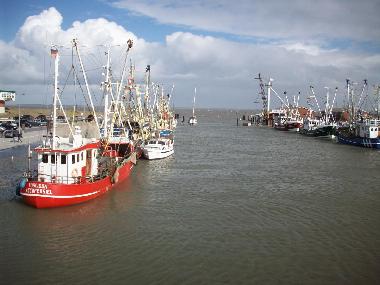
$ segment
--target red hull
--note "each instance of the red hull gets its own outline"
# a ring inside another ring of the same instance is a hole
[[[113,185],[123,181],[128,178],[134,165],[131,160],[129,160],[117,168],[113,177],[108,177],[92,182],[87,181],[77,184],[59,184],[48,182],[28,181],[23,189],[21,189],[20,193],[25,203],[37,208],[49,208],[73,205],[91,200],[103,194],[111,189]]]
[[[275,124],[274,129],[282,131],[288,131],[288,128],[286,126],[282,125],[276,125]]]
[[[134,163],[130,160],[129,159],[126,163],[118,167],[115,172],[112,178],[112,183],[115,184],[120,183],[129,177],[130,174],[134,165]]]

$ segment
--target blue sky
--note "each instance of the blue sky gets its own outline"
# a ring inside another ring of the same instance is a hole
[[[229,38],[238,41],[252,41],[252,37],[246,38],[227,33],[215,32],[190,28],[185,25],[175,24],[167,24],[161,23],[150,17],[141,14],[137,15],[130,11],[113,6],[111,2],[100,0],[62,1],[58,1],[36,0],[32,1],[18,0],[2,0],[1,20],[0,39],[7,41],[11,41],[20,27],[28,16],[38,14],[43,10],[50,7],[55,7],[62,15],[64,20],[62,28],[66,29],[70,27],[74,21],[84,21],[91,18],[104,18],[108,20],[116,22],[121,25],[132,31],[138,36],[150,41],[163,42],[166,35],[173,33],[179,30],[184,31],[190,31],[203,34]]]
[[[63,16],[63,23],[62,28],[67,29],[75,21],[83,21],[90,18],[98,18],[102,17],[126,27],[130,30],[134,31],[138,36],[143,37],[151,41],[162,41],[166,34],[169,34],[177,30],[175,27],[156,23],[153,19],[142,16],[135,16],[127,11],[116,8],[104,1],[92,0],[68,1],[52,1],[38,0],[34,1],[12,0],[2,0],[2,7],[1,12],[2,14],[1,20],[0,38],[6,41],[12,40],[20,27],[28,16],[39,14],[42,10],[52,7],[57,8]]]
[[[279,89],[279,94],[286,90],[288,94],[301,92],[304,101],[307,96],[309,84],[320,87],[321,96],[325,86],[339,86],[342,93],[339,100],[343,101],[345,77],[359,82],[366,77],[373,86],[380,81],[380,20],[378,16],[380,1],[328,0],[281,1],[277,0],[260,1],[256,0],[216,1],[192,0],[185,1],[165,0],[158,1],[144,0],[22,1],[1,1],[0,33],[0,65],[9,67],[9,72],[0,76],[0,85],[4,88],[11,88],[26,94],[21,100],[31,102],[43,88],[40,79],[48,66],[41,66],[45,59],[39,51],[46,48],[46,40],[41,37],[41,33],[48,35],[50,41],[61,41],[78,35],[82,41],[94,46],[109,41],[116,43],[124,41],[130,36],[136,43],[132,56],[139,70],[144,70],[144,65],[151,64],[155,79],[169,86],[176,84],[177,105],[186,107],[191,105],[192,90],[197,86],[200,99],[196,101],[203,107],[259,107],[252,102],[256,100],[258,89],[257,83],[253,80],[254,75],[260,72],[267,78],[275,78],[274,87]],[[96,85],[98,78],[94,76],[92,84]]]

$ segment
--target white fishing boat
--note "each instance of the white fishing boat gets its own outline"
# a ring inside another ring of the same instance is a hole
[[[165,158],[173,154],[174,152],[174,140],[170,138],[165,138],[161,137],[157,139],[152,139],[150,140],[144,145],[143,150],[143,156],[147,159],[151,160],[156,159],[160,159]]]
[[[196,125],[197,123],[197,119],[195,115],[195,105],[196,91],[196,87],[195,90],[193,101],[193,106],[192,115],[189,119],[188,123],[190,124],[188,125]]]

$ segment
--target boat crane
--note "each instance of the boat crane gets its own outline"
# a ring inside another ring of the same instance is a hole
[[[256,76],[254,79],[259,80],[260,92],[257,94],[261,96],[262,104],[262,112],[264,120],[265,121],[267,121],[269,117],[270,105],[270,101],[272,86],[273,79],[271,78],[270,77],[267,84],[264,83],[262,76],[261,78],[261,73],[259,73],[257,78]],[[253,102],[255,103],[259,103],[259,101],[257,100]],[[264,90],[266,86],[267,90]]]

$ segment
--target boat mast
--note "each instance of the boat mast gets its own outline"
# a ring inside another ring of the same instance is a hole
[[[346,79],[347,91],[347,111],[348,109],[350,124],[353,120],[353,111],[351,107],[351,100],[350,91],[351,93],[350,86],[350,80],[348,79]]]
[[[120,106],[119,107],[120,101],[120,96],[122,88],[124,81],[127,66],[127,62],[128,54],[133,45],[133,42],[130,38],[127,42],[127,49],[125,54],[125,58],[123,66],[122,73],[121,77],[120,82],[117,82],[116,94],[116,98],[113,103],[115,107],[115,112],[113,116],[111,121],[111,125],[110,130],[111,130],[111,134],[113,134],[113,126],[116,119],[115,114],[117,114],[119,118],[119,120],[121,119]]]
[[[366,97],[367,99],[368,93],[368,91],[367,84],[368,86],[367,79],[364,79],[363,81],[363,85],[362,89],[357,105],[359,111],[363,110],[362,109],[362,104],[364,104]],[[366,96],[363,98],[364,93],[367,89]]]
[[[272,83],[273,79],[271,78],[270,77],[267,85],[267,115],[269,115],[270,109],[270,103],[271,93]]]
[[[376,85],[378,86],[375,86],[375,96],[377,99],[377,119],[380,119],[379,115],[380,109],[379,111],[380,107],[380,95],[379,97],[380,91],[380,85]]]
[[[283,106],[284,106],[289,109],[289,105],[280,97],[282,96],[279,96],[277,92],[271,87],[270,88],[281,102]],[[286,96],[286,91],[284,93]]]
[[[196,86],[194,91],[195,93],[194,92],[193,105],[193,117],[195,117],[195,109],[194,111],[195,105],[196,91]]]
[[[325,108],[325,120],[324,120],[327,125],[328,119],[329,113],[328,115],[329,107],[329,87],[325,87],[325,89],[327,89],[326,97]]]
[[[84,68],[80,54],[77,43],[77,41],[76,39],[72,39],[74,40],[72,41],[78,55],[78,56],[83,74],[86,86],[86,87],[90,102],[93,113],[94,118],[97,128],[99,136],[100,136],[100,130],[98,121],[93,103],[91,93],[88,84],[86,73],[84,69]]]
[[[108,100],[110,85],[109,78],[110,60],[110,48],[108,45],[107,54],[107,58],[106,75],[106,79],[104,83],[105,85],[104,109],[104,120],[103,125],[104,133],[104,137],[107,138],[108,134]]]
[[[259,95],[261,95],[262,105],[263,120],[267,123],[269,111],[269,104],[270,92],[272,91],[270,91],[272,84],[273,79],[270,78],[268,83],[266,86],[263,82],[263,78],[261,76],[261,72],[260,74],[259,72],[258,77],[253,78],[260,81],[259,82],[260,90]],[[264,87],[265,85],[267,88],[267,90],[268,98],[267,98]]]
[[[333,107],[335,102],[338,89],[338,87],[336,87],[335,90],[333,100],[331,106],[330,105],[329,116],[331,116],[333,120],[334,122],[335,120],[333,116]]]
[[[149,103],[150,95],[149,91],[150,83],[150,73],[151,69],[150,65],[147,65],[145,75],[145,90],[144,103],[144,107],[145,115],[148,115]]]
[[[58,72],[59,56],[58,49],[57,49],[53,47],[51,49],[51,55],[54,59],[54,68],[55,66],[54,73],[54,88],[53,107],[53,123],[52,138],[52,142],[51,146],[53,150],[56,148],[56,125],[57,107],[58,87]]]
[[[321,113],[321,110],[317,99],[314,91],[314,87],[310,85],[310,89],[312,94],[313,95],[308,97],[311,98],[313,98],[317,106],[319,112]]]

